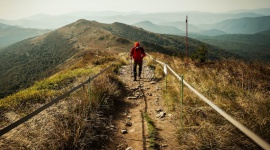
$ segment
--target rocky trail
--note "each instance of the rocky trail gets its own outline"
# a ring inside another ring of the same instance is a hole
[[[176,120],[177,114],[172,113],[168,112],[164,103],[164,98],[163,91],[165,84],[163,81],[157,81],[154,71],[149,67],[144,65],[143,68],[142,79],[136,80],[138,81],[133,81],[133,76],[131,76],[131,65],[122,66],[119,71],[119,79],[127,85],[125,87],[127,92],[125,97],[123,99],[116,107],[116,113],[113,117],[112,126],[115,132],[111,140],[111,144],[104,149],[132,150],[160,149],[178,149],[177,131]]]

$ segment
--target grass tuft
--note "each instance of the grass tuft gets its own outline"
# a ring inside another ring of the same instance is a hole
[[[149,148],[150,150],[154,150],[158,148],[159,148],[159,146],[156,142],[156,141],[158,137],[158,133],[153,120],[149,117],[148,113],[144,113],[144,118],[145,118],[147,122],[148,132],[148,136],[150,143]]]

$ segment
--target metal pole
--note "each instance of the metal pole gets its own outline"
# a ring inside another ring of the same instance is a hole
[[[167,71],[167,66],[165,62],[164,66],[165,80],[166,80],[165,83],[165,97],[167,94],[167,76],[168,72]]]
[[[132,76],[132,71],[133,73],[132,68],[132,58],[130,58],[131,70],[131,78]]]
[[[182,78],[181,85],[181,113],[182,127],[183,125],[183,99],[184,95],[183,86],[183,79],[184,81],[183,76],[180,77]]]
[[[186,63],[188,63],[188,16],[186,16]]]

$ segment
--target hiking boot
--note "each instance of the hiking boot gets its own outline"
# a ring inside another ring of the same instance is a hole
[[[136,77],[134,77],[134,81],[136,81]]]

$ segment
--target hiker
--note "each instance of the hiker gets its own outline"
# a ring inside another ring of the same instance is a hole
[[[142,66],[143,58],[143,57],[147,56],[146,55],[144,51],[144,48],[142,47],[140,47],[140,43],[139,42],[135,42],[135,44],[133,48],[131,49],[130,54],[130,59],[132,59],[133,57],[134,61],[133,71],[134,73],[134,81],[136,81],[137,73],[137,66],[139,66],[139,78],[141,79]]]

